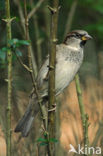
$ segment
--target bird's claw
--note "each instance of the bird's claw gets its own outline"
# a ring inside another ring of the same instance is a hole
[[[48,112],[51,112],[56,110],[56,103],[55,105],[54,103],[53,108],[49,109]]]

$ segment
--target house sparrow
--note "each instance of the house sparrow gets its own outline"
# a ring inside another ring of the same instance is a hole
[[[83,49],[86,42],[88,40],[92,38],[86,31],[82,30],[75,30],[69,33],[68,33],[63,43],[56,46],[56,60],[55,79],[55,90],[56,96],[60,94],[70,83],[74,78],[80,67],[83,61]],[[21,132],[23,137],[25,137],[27,136],[29,132],[35,116],[36,116],[39,111],[40,108],[39,107],[37,99],[35,92],[34,92],[31,97],[29,101],[29,105],[26,111],[21,119],[18,123],[15,129],[15,132]],[[49,67],[48,69],[49,63],[49,57],[47,57],[38,74],[36,81],[37,87],[39,94],[42,99],[42,104],[46,103],[48,99],[48,75]],[[34,105],[35,103],[35,107]]]

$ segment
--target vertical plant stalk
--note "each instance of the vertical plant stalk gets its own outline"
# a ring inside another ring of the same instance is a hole
[[[45,26],[47,38],[49,41],[50,37],[50,13],[48,9],[44,9],[46,8],[44,6],[43,12],[44,12]],[[44,5],[47,6],[49,2],[47,1],[49,0],[46,0]]]
[[[69,12],[67,18],[68,16],[66,26],[65,26],[64,39],[66,35],[70,30],[72,25],[73,19],[76,9],[78,2],[78,0],[74,0],[72,4]]]
[[[35,9],[37,8],[35,8],[32,10],[35,10],[33,14],[32,15],[31,17],[33,17],[33,26],[34,24],[35,34],[36,43],[37,51],[37,57],[38,69],[40,69],[42,61],[42,55],[41,44],[42,42],[40,38],[40,35],[38,23],[38,19],[36,15],[35,16],[35,12],[36,10]],[[37,7],[41,7],[40,6],[38,6],[42,4],[44,0],[42,1],[38,1],[39,5],[36,5],[35,7],[39,8]],[[31,8],[33,7],[31,6],[34,6],[34,3],[33,1],[30,2]],[[42,2],[42,3],[41,4],[41,2]],[[34,15],[34,16],[33,16],[33,15]]]
[[[24,7],[25,21],[25,39],[28,40],[30,39],[29,32],[29,26],[28,28],[29,25],[27,13],[27,5],[26,0],[24,0]],[[28,62],[30,70],[32,70],[32,64],[31,55],[30,46],[32,45],[29,45],[28,48]]]
[[[49,98],[48,109],[51,110],[54,108],[55,104],[55,70],[56,54],[56,47],[57,39],[56,37],[57,33],[57,29],[58,13],[58,0],[53,0],[53,4],[52,9],[50,6],[49,8],[51,12],[52,16],[51,25],[51,33],[50,38],[51,36],[50,42],[51,40],[50,44],[51,50],[50,49],[49,66],[49,89],[48,87]],[[55,154],[55,143],[51,142],[50,143],[50,139],[55,138],[55,111],[49,111],[48,114],[48,135],[49,139],[48,148],[48,155],[50,156],[54,156]]]
[[[83,131],[83,133],[84,137],[83,135],[84,139],[84,146],[87,145],[88,146],[89,145],[88,134],[88,125],[89,127],[88,120],[88,116],[89,115],[85,114],[85,110],[82,97],[82,93],[80,85],[79,77],[78,74],[75,76],[75,80],[76,86],[77,94],[79,105],[80,112],[82,121]]]
[[[24,0],[24,8],[25,18],[24,16],[20,2],[20,0],[14,0],[14,2],[17,6],[18,7],[18,11],[20,18],[21,25],[23,29],[22,36],[24,39],[27,38],[27,35],[28,35],[28,41],[30,39],[29,34],[28,34],[27,34],[27,30],[24,29],[28,29],[28,18],[27,13],[25,9],[26,9],[25,6],[26,8],[26,4]],[[35,57],[33,51],[31,44],[29,47],[31,54],[33,69],[33,71],[36,77],[37,74],[37,65]],[[36,12],[38,9],[40,8],[36,9]]]
[[[12,97],[12,54],[11,50],[8,50],[7,54],[8,66],[8,98],[7,113],[7,135],[6,139],[7,149],[7,156],[11,156],[11,107],[12,99],[11,101]],[[11,38],[11,23],[12,19],[10,17],[10,4],[9,0],[7,0],[5,1],[6,11],[6,18],[5,22],[6,20],[7,35],[7,44],[8,48],[10,46],[8,42]]]
[[[29,71],[31,78],[33,86],[33,92],[34,90],[37,97],[39,106],[40,106],[40,109],[43,120],[43,123],[45,131],[46,131],[46,126],[47,128],[46,123],[46,119],[47,121],[46,116],[45,109],[43,105],[42,104],[42,99],[41,99],[39,94],[37,88],[35,80],[36,75],[35,77],[35,73],[33,73],[32,59],[31,58],[32,56],[31,55],[30,46],[28,46],[28,59],[29,67]],[[27,7],[26,0],[24,0],[24,5],[25,19],[25,24],[26,36],[26,40],[29,40],[30,36],[29,38],[29,29],[28,26],[29,25],[28,21],[29,23],[28,19],[29,21],[27,14]]]
[[[42,61],[42,56],[41,47],[41,43],[40,39],[39,34],[38,21],[36,20],[38,20],[36,16],[32,19],[34,20],[35,34],[36,39],[37,43],[36,41],[37,48],[37,52],[38,62],[38,67],[40,68]]]
[[[99,79],[102,80],[103,76],[103,52],[98,52],[97,59],[98,57],[98,71]]]
[[[30,19],[35,13],[39,8],[45,0],[39,0],[37,4],[35,6],[30,12],[28,15],[28,19]]]

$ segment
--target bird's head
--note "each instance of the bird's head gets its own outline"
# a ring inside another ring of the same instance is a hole
[[[64,41],[64,44],[69,45],[76,46],[80,45],[78,46],[83,47],[85,45],[86,41],[92,39],[92,38],[86,31],[82,30],[75,30],[71,32],[67,34],[67,35]]]

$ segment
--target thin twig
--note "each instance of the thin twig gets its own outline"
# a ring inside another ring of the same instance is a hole
[[[98,62],[98,71],[99,79],[102,80],[103,76],[103,52],[102,51],[97,53],[99,54],[97,55],[98,59],[97,58]],[[102,81],[101,80],[101,82],[102,82]]]
[[[44,9],[46,8],[44,6],[43,12],[44,10],[44,15],[45,21],[44,19],[45,23],[45,28],[48,41],[50,40],[50,13],[48,9]],[[46,7],[48,3],[48,1],[45,1],[45,5]]]
[[[20,0],[14,0],[14,3],[17,5],[20,18],[21,25],[23,29],[23,37],[25,33],[25,24],[24,26],[25,20],[22,8],[20,2]]]
[[[37,49],[37,58],[38,64],[38,68],[39,70],[42,62],[42,52],[41,47],[42,39],[41,41],[39,32],[38,23],[38,19],[36,15],[34,13],[33,20],[34,28],[35,32],[35,36]],[[30,4],[31,5],[31,9],[32,7],[34,4],[34,3],[32,0]]]
[[[82,91],[81,90],[79,78],[78,73],[75,77],[76,86],[77,94],[79,105],[79,107],[81,115],[83,129],[84,141],[84,146],[87,145],[88,146],[89,145],[88,132],[88,128],[89,124],[88,123],[88,118],[86,113],[85,115],[85,108],[83,102],[82,95]]]
[[[19,63],[29,72],[33,72],[32,71],[28,66],[24,64],[20,58],[16,53],[14,50],[14,52],[17,58]]]
[[[67,17],[67,22],[65,28],[64,37],[64,39],[66,35],[70,30],[72,25],[73,19],[76,9],[78,2],[78,0],[74,0],[71,7]]]
[[[26,17],[26,19],[25,18],[22,10],[21,5],[19,0],[14,0],[15,4],[17,5],[18,8],[18,12],[20,17],[20,22],[21,22],[21,25],[23,29],[23,32],[22,35],[25,40],[25,37],[24,36],[27,36],[28,35],[28,40],[30,40],[30,37],[29,34],[26,34],[28,32],[26,30],[25,24],[27,25],[27,24],[30,24],[28,23],[28,20],[27,20],[28,18]],[[35,59],[34,52],[33,52],[32,45],[29,46],[29,50],[31,52],[32,64],[33,65],[33,72],[35,73],[35,78],[37,76],[37,72],[38,70],[37,70],[37,63],[36,63],[36,59]],[[26,21],[25,20],[26,20]]]
[[[28,40],[30,39],[29,34],[29,21],[28,23],[29,20],[27,14],[27,7],[26,0],[24,0],[24,7],[25,21],[25,28],[26,32],[25,35],[25,39]],[[28,47],[28,60],[30,70],[32,67],[31,52],[29,46],[30,48],[30,44]]]
[[[41,45],[39,34],[38,23],[36,15],[33,19],[34,20],[35,34],[36,39],[37,43],[36,41],[37,49],[38,64],[39,69],[40,67],[42,62],[42,58]]]
[[[30,12],[28,15],[28,20],[32,17],[39,8],[41,5],[45,0],[39,0],[39,1],[36,5]]]
[[[42,100],[37,89],[36,83],[35,80],[35,74],[32,72],[30,72],[30,74],[33,86],[34,90],[35,93],[38,101],[39,107],[40,105],[40,110],[43,118],[43,122],[45,130],[46,132],[46,119],[44,111],[44,108],[42,104]],[[24,3],[25,7],[25,22],[26,32],[27,36],[26,34],[26,40],[29,40],[29,32],[28,23],[29,19],[28,21],[27,11],[26,0],[24,0],[25,5]],[[29,65],[29,69],[33,71],[32,61],[31,56],[30,47],[28,47],[28,57]]]
[[[99,141],[101,136],[103,132],[103,121],[99,121],[98,125],[99,123],[97,131],[95,135],[95,137],[91,144],[91,147],[95,147],[98,143],[98,141]]]

